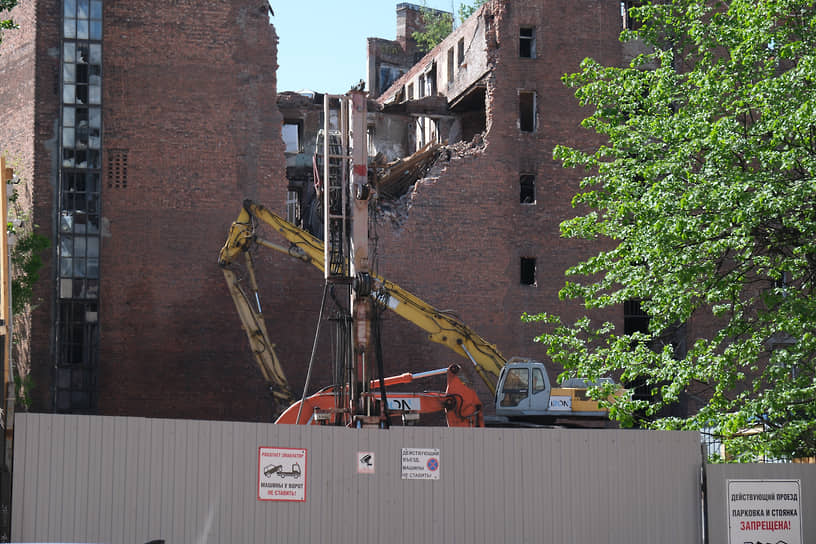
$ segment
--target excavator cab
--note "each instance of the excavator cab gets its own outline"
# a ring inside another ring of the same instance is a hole
[[[549,409],[551,388],[544,364],[535,361],[512,358],[502,370],[499,378],[496,396],[496,414],[504,416],[526,416],[539,414]]]

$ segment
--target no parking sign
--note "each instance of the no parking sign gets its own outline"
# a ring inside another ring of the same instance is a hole
[[[436,480],[440,479],[440,449],[416,448],[402,448],[401,463],[401,467],[402,479]]]

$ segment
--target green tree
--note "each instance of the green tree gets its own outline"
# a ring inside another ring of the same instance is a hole
[[[538,338],[567,375],[619,377],[625,383],[642,385],[651,398],[622,399],[611,407],[611,415],[624,424],[667,429],[713,429],[738,460],[761,456],[811,456],[816,454],[816,382],[814,372],[816,345],[816,54],[816,8],[811,0],[734,0],[726,4],[697,0],[676,0],[632,10],[643,25],[637,32],[624,32],[622,40],[641,39],[653,49],[624,68],[606,67],[590,59],[583,60],[580,72],[564,76],[582,105],[592,108],[582,125],[604,136],[605,144],[589,151],[560,146],[554,152],[566,167],[585,168],[587,173],[573,202],[583,214],[561,223],[562,236],[600,241],[608,249],[570,268],[561,298],[581,301],[588,310],[619,307],[626,301],[638,300],[650,317],[648,332],[627,334],[588,316],[570,324],[555,315],[524,316],[547,324]],[[690,339],[683,353],[664,339],[672,326],[713,322],[707,333]],[[661,417],[661,409],[685,393],[694,395],[702,408],[689,418]]]
[[[469,4],[463,3],[459,5],[458,14],[460,23],[466,20],[480,7],[487,1],[485,0],[475,0]]]
[[[421,8],[422,18],[426,29],[412,33],[412,37],[416,40],[421,51],[428,52],[446,38],[453,30],[454,19],[452,13],[430,9],[426,6]],[[458,9],[459,21],[463,22],[487,1],[485,0],[474,0],[468,4],[464,3],[460,4]]]
[[[424,26],[424,30],[413,32],[412,36],[417,43],[420,50],[424,52],[429,52],[452,32],[453,28],[453,17],[451,13],[442,11],[434,10],[427,7],[421,7],[421,14]]]
[[[11,19],[6,19],[0,18],[0,42],[2,39],[2,30],[9,29],[13,29],[18,27]],[[0,0],[0,13],[2,12],[9,11],[17,5],[18,0]]]

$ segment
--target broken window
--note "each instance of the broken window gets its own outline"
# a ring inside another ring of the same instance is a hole
[[[59,174],[55,218],[59,225],[56,235],[57,256],[56,281],[54,372],[53,377],[54,408],[60,412],[92,412],[96,407],[96,369],[98,358],[98,320],[101,194],[102,104],[102,0],[62,1],[61,68],[61,111],[60,154],[62,162]],[[108,185],[113,188],[124,188],[127,184],[127,150],[108,150]]]
[[[285,120],[282,129],[282,135],[285,146],[285,153],[300,153],[301,151],[300,143],[301,137],[302,125],[300,121]]]
[[[458,60],[457,64],[462,65],[464,61],[464,38],[462,38],[458,41],[457,48]]]
[[[436,77],[437,79],[436,70],[436,63],[434,62],[431,67],[426,76],[427,94],[429,96],[435,96],[437,90]]]
[[[522,257],[520,263],[520,283],[523,285],[536,285],[536,259],[532,257]]]
[[[447,56],[447,67],[448,83],[452,83],[454,80],[454,51],[452,47],[448,49]]]
[[[520,177],[520,202],[527,204],[535,204],[535,175],[531,174],[522,174]]]
[[[414,87],[413,83],[412,83],[407,86],[407,100],[409,100],[409,101],[414,99]]]
[[[519,91],[519,127],[522,132],[534,132],[536,129],[536,117],[535,113],[536,107],[536,95],[535,91]]]
[[[367,126],[367,144],[368,154],[371,158],[377,154],[376,147],[374,143],[374,139],[376,132],[376,125],[369,123]]]
[[[523,58],[535,58],[535,36],[533,27],[521,27],[519,34],[519,56]]]
[[[422,98],[424,97],[426,93],[425,85],[426,83],[425,76],[424,74],[419,76],[418,81],[418,98]]]
[[[295,225],[300,225],[300,195],[299,191],[288,188],[286,196],[286,221]]]

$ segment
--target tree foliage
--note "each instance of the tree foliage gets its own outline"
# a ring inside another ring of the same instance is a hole
[[[604,136],[606,143],[590,151],[560,146],[554,152],[566,167],[585,168],[587,173],[573,202],[583,214],[561,223],[562,236],[603,241],[610,248],[570,268],[561,298],[582,300],[587,309],[616,308],[625,301],[638,300],[650,317],[648,332],[628,334],[588,316],[570,324],[549,313],[525,318],[548,323],[540,337],[555,362],[564,366],[568,375],[619,377],[624,383],[641,385],[649,398],[628,397],[613,404],[611,414],[623,424],[672,429],[712,429],[736,459],[816,455],[816,382],[813,370],[816,350],[816,65],[816,9],[810,0],[734,0],[726,4],[695,0],[676,0],[632,10],[644,25],[636,32],[625,31],[621,39],[641,39],[652,48],[625,67],[607,67],[587,58],[578,73],[563,76],[582,104],[592,109],[582,125]],[[663,409],[684,395],[696,401],[699,411],[687,418],[665,417]],[[666,334],[681,323],[702,334],[687,339],[685,351],[667,341]]]
[[[24,233],[17,241],[11,251],[10,259],[14,270],[11,288],[12,302],[12,314],[19,314],[25,310],[25,306],[31,302],[34,286],[39,279],[39,271],[44,264],[41,256],[44,251],[50,247],[49,239],[37,233],[29,231]]]
[[[13,21],[13,20],[0,17],[0,41],[2,41],[2,30],[8,29],[12,29],[17,28],[17,26]],[[4,12],[9,11],[17,5],[18,0],[0,0],[0,13]]]
[[[468,4],[464,3],[460,4],[458,10],[459,19],[460,23],[465,21],[481,6],[487,1],[485,0],[472,0],[474,1]]]
[[[421,51],[428,52],[441,42],[452,32],[454,23],[453,15],[448,12],[434,10],[426,7],[422,7],[421,12],[425,30],[415,32],[411,35],[417,43]],[[487,0],[473,0],[472,2],[460,4],[458,9],[459,21],[462,22],[472,15]]]
[[[424,52],[429,52],[448,36],[453,31],[453,17],[451,13],[447,12],[434,10],[426,7],[421,7],[421,13],[424,26],[424,30],[413,32],[412,36],[417,43],[420,50]]]

